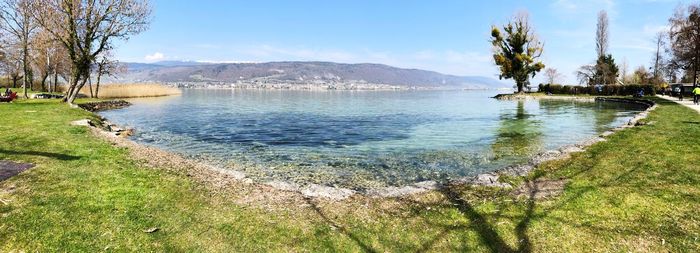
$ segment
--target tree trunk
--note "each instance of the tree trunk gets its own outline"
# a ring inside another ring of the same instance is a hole
[[[524,84],[525,83],[521,82],[516,81],[517,90],[517,94],[524,94]]]
[[[91,77],[89,76],[87,77],[86,77],[89,87],[90,92],[90,96],[91,98],[95,98],[93,91],[92,83],[91,81]]]
[[[65,95],[62,101],[67,103],[72,104],[73,100],[71,100],[72,94],[73,94],[79,78],[80,76],[77,70],[72,70],[69,78],[67,90]]]
[[[102,68],[100,68],[100,72],[98,72],[96,83],[95,90],[95,97],[98,98],[99,98],[99,89],[101,77],[102,73],[101,75]]]
[[[79,69],[75,70],[74,71],[72,79],[72,90],[69,94],[69,96],[66,102],[67,102],[72,105],[73,103],[80,91],[84,86],[89,78],[89,65],[85,65],[88,66],[82,69],[83,70]]]
[[[53,88],[53,92],[56,92],[57,91],[58,77],[58,73],[55,69],[54,72],[54,77]]]
[[[79,93],[81,88],[84,87],[85,84],[87,80],[86,78],[82,78],[84,79],[80,81],[80,84],[75,87],[74,88],[72,93],[68,100],[68,103],[72,105],[74,101]],[[77,84],[78,82],[76,81],[75,83]]]
[[[696,45],[695,62],[695,64],[693,64],[693,86],[694,88],[697,87],[698,83],[698,78],[697,76],[698,68],[700,64],[700,45]]]
[[[27,89],[28,75],[29,70],[28,61],[28,48],[27,41],[26,38],[23,44],[23,68],[24,74],[23,78],[24,88],[23,87],[24,92],[24,96],[25,98],[29,98],[27,93]]]
[[[46,82],[48,75],[48,73],[47,73],[43,75],[41,79],[41,90],[42,92],[46,92]]]

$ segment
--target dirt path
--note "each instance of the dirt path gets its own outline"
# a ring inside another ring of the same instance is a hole
[[[691,97],[684,97],[684,100],[680,101],[679,101],[677,97],[658,95],[656,96],[667,100],[672,101],[690,108],[700,113],[700,105],[694,105],[693,102],[693,98]]]

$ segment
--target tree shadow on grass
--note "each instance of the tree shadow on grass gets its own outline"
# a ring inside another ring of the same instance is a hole
[[[534,188],[529,191],[525,200],[519,199],[513,195],[511,200],[523,203],[524,207],[517,215],[503,215],[502,211],[511,204],[507,201],[499,201],[496,213],[485,213],[478,210],[464,198],[462,190],[458,187],[445,187],[438,190],[449,204],[424,203],[415,201],[408,198],[402,198],[401,201],[420,210],[430,206],[451,206],[459,210],[462,215],[469,220],[470,225],[458,226],[451,224],[440,224],[428,222],[433,226],[440,226],[444,227],[439,233],[422,244],[416,252],[422,252],[429,251],[438,242],[452,232],[458,230],[469,230],[475,232],[490,252],[532,252],[532,243],[527,231],[534,220],[546,219],[580,228],[586,229],[592,232],[605,230],[607,229],[590,224],[578,224],[574,222],[550,215],[554,211],[560,209],[582,197],[587,193],[596,189],[617,186],[628,180],[631,174],[638,173],[638,168],[633,168],[621,172],[607,180],[574,191],[566,196],[558,197],[557,203],[541,209],[535,212],[537,206],[541,201],[536,196],[546,189],[539,189],[539,185],[534,182],[542,178],[537,177],[522,183],[529,184]],[[516,223],[513,230],[516,236],[515,245],[511,246],[503,236],[496,228],[492,220],[507,219]],[[591,169],[587,167],[571,173],[576,176]],[[619,230],[610,230],[610,232],[619,232]]]
[[[428,226],[437,228],[435,235],[421,235],[421,242],[417,245],[393,245],[402,248],[415,247],[416,252],[428,252],[444,239],[454,235],[469,232],[475,233],[483,246],[490,252],[532,252],[534,245],[528,233],[533,222],[545,219],[557,223],[587,230],[591,233],[602,231],[613,233],[619,233],[624,232],[625,228],[608,228],[594,224],[579,223],[574,220],[570,220],[565,217],[551,216],[552,212],[561,209],[567,209],[567,205],[580,199],[590,192],[610,187],[628,187],[637,188],[645,186],[628,185],[624,183],[630,180],[632,175],[642,171],[638,168],[632,168],[621,171],[605,180],[599,181],[587,186],[570,189],[569,193],[556,198],[556,202],[542,206],[542,201],[552,200],[538,198],[538,193],[545,192],[535,181],[546,179],[540,176],[528,180],[522,184],[530,184],[531,188],[525,195],[515,196],[510,194],[495,204],[498,211],[490,213],[479,210],[475,204],[470,203],[467,191],[472,191],[470,187],[456,186],[445,186],[437,189],[443,199],[435,201],[421,201],[408,197],[400,197],[396,199],[412,211],[407,214],[397,210],[387,213],[401,220],[414,218],[423,219]],[[307,202],[315,213],[327,224],[335,229],[351,240],[365,252],[378,252],[379,250],[372,247],[368,241],[358,236],[346,227],[342,219],[331,219],[323,209],[311,199],[307,198]],[[422,215],[427,208],[454,208],[469,222],[465,224],[455,220],[444,222]],[[506,235],[504,229],[499,229],[497,221],[503,219],[511,221],[515,224],[512,228],[515,238]],[[570,172],[567,178],[587,172],[597,163],[575,171]],[[513,215],[503,214],[504,210],[512,209],[512,202],[520,202]],[[463,244],[459,250],[466,250],[471,246],[467,237],[463,237]],[[391,249],[392,245],[385,245]],[[391,234],[393,231],[384,231]]]
[[[365,252],[378,252],[377,250],[371,247],[371,246],[364,242],[357,236],[353,233],[347,229],[341,224],[336,222],[327,216],[323,210],[310,198],[304,198],[307,203],[313,210],[317,215],[322,218],[324,222],[337,229],[341,233],[346,236],[353,241]]]
[[[10,150],[0,149],[0,154],[13,155],[20,155],[37,156],[41,156],[49,158],[56,159],[64,161],[76,160],[81,158],[80,156],[76,156],[72,155],[57,153],[48,152],[36,151],[22,151]]]

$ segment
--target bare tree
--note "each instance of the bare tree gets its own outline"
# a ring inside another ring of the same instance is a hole
[[[692,4],[687,6],[680,6],[669,20],[670,27],[669,34],[670,50],[673,56],[672,61],[672,65],[686,71],[686,76],[691,76],[694,87],[698,85],[698,72],[700,69],[700,4]]]
[[[129,0],[33,0],[35,4],[33,13],[39,24],[56,38],[66,50],[71,61],[70,81],[66,98],[64,100],[69,103],[73,102],[81,89],[89,78],[91,67],[97,57],[103,52],[112,48],[114,40],[127,40],[130,36],[140,33],[146,29],[150,20],[151,9],[147,1]]]
[[[29,0],[3,0],[0,6],[0,20],[2,24],[2,28],[7,32],[13,36],[18,43],[21,50],[21,60],[22,64],[24,93],[25,98],[28,98],[27,89],[27,85],[32,85],[32,70],[30,60],[30,44],[34,31],[37,26],[31,15],[31,8]]]
[[[621,70],[620,68],[621,74],[621,80],[622,84],[627,84],[629,81],[628,70],[629,72],[629,66],[628,62],[626,58],[623,58],[623,60],[621,64]]]
[[[559,73],[557,69],[553,68],[547,68],[544,74],[546,78],[548,84],[555,84],[558,80],[562,78],[564,76],[560,73]]]
[[[598,14],[598,19],[596,33],[596,47],[597,57],[600,58],[606,55],[608,50],[609,30],[609,25],[607,12],[605,10],[601,10]]]
[[[653,70],[652,74],[653,78],[653,83],[660,86],[663,81],[662,71],[663,65],[663,50],[665,45],[665,41],[666,33],[661,31],[655,35],[654,40],[655,45],[656,49],[653,60]]]
[[[2,63],[9,80],[12,84],[12,88],[17,88],[17,84],[19,80],[23,78],[20,50],[13,48],[14,45],[9,45],[5,50],[3,54],[3,61]]]
[[[617,77],[618,68],[615,64],[612,55],[608,54],[609,38],[609,22],[607,12],[603,10],[601,10],[598,15],[596,30],[596,51],[597,55],[596,64],[596,74],[593,82],[603,84],[614,83]]]
[[[51,63],[53,71],[53,89],[50,91],[54,92],[58,91],[59,75],[64,80],[68,81],[71,71],[72,67],[72,63],[66,49],[57,40],[52,40],[53,45],[52,47],[55,51],[52,55],[51,59]]]
[[[46,92],[46,81],[51,73],[53,72],[51,61],[51,54],[55,51],[51,48],[53,44],[52,41],[52,37],[43,30],[38,30],[37,35],[32,38],[32,62],[35,67],[41,83],[41,90]]]
[[[632,82],[636,84],[647,84],[651,82],[652,82],[653,77],[652,73],[649,73],[646,68],[642,65],[636,68],[634,72],[632,78]]]
[[[120,65],[118,61],[112,59],[113,57],[111,51],[107,51],[98,57],[99,59],[96,64],[96,83],[94,96],[99,98],[99,89],[101,81],[102,76],[106,75],[109,76],[124,72],[126,72],[126,69]]]
[[[580,84],[593,85],[595,84],[596,72],[596,65],[592,65],[588,64],[590,65],[584,65],[579,68],[574,74],[575,74]]]

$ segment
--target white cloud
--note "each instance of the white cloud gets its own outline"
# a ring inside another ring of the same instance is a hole
[[[164,53],[156,52],[155,53],[147,55],[143,58],[147,61],[151,62],[163,60],[165,57]]]

